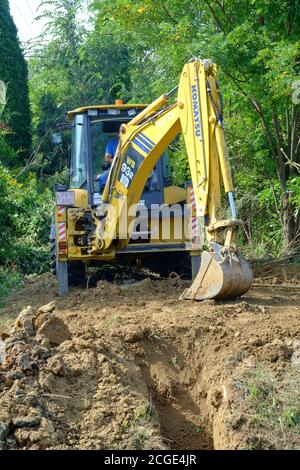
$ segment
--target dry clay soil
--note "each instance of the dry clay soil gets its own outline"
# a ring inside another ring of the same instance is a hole
[[[8,305],[0,311],[0,330],[7,354],[0,366],[0,449],[239,449],[300,448],[300,436],[263,419],[255,426],[255,411],[245,379],[253,372],[263,371],[280,384],[287,377],[300,375],[300,267],[295,265],[284,266],[277,263],[256,269],[254,285],[244,298],[224,302],[206,301],[198,303],[178,299],[186,284],[178,278],[165,280],[146,279],[134,284],[116,285],[101,280],[94,289],[74,289],[64,299],[58,298],[54,280],[47,275],[32,280],[21,290],[11,297]]]

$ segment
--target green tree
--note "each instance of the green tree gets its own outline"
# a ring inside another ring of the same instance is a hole
[[[9,146],[18,151],[19,160],[21,161],[26,158],[29,149],[31,145],[31,123],[28,90],[28,77],[27,64],[24,58],[17,35],[17,30],[10,13],[8,0],[0,0],[0,48],[1,52],[0,59],[0,80],[4,82],[7,86],[7,102],[2,116],[2,120],[5,124],[6,129],[5,140]],[[20,162],[11,160],[2,162],[6,164],[17,164]]]
[[[24,273],[28,273],[41,272],[47,269],[49,260],[49,251],[48,247],[49,235],[49,230],[53,208],[51,191],[43,186],[37,179],[35,175],[29,174],[22,182],[18,182],[12,175],[8,168],[3,167],[0,162],[0,190],[1,194],[0,207],[0,266],[10,267]]]
[[[118,98],[128,99],[131,87],[129,70],[130,66],[128,55],[127,46],[117,41],[112,32],[105,31],[104,35],[94,27],[93,19],[88,23],[82,20],[82,10],[85,4],[85,0],[49,0],[41,2],[42,14],[47,20],[46,33],[52,35],[45,45],[42,34],[37,46],[30,50],[31,57],[29,61],[30,73],[30,92],[33,115],[34,142],[39,151],[34,163],[31,167],[36,169],[39,175],[51,174],[62,170],[62,165],[66,165],[68,156],[68,147],[70,143],[69,132],[64,132],[63,144],[59,152],[55,148],[55,156],[51,138],[52,133],[67,127],[66,114],[69,110],[88,104],[112,103]]]
[[[48,0],[41,2],[41,7],[46,8],[41,16],[47,18],[46,34],[51,34],[51,39],[46,46],[36,47],[32,52],[30,63],[32,89],[31,94],[35,116],[39,113],[39,102],[42,95],[50,93],[63,112],[84,104],[95,104],[112,102],[122,94],[128,95],[128,91],[130,87],[129,61],[126,43],[122,45],[111,31],[104,34],[100,31],[95,29],[92,17],[89,23],[83,20],[80,14],[86,2],[85,0]]]
[[[93,0],[93,10],[98,13],[98,29],[114,31],[119,40],[130,47],[131,70],[134,96],[145,98],[145,93],[152,99],[160,93],[171,88],[177,83],[182,65],[193,56],[211,58],[218,64],[224,97],[229,149],[233,158],[232,163],[239,186],[250,196],[241,198],[245,202],[256,196],[261,215],[262,211],[260,201],[265,201],[266,189],[270,199],[265,206],[265,221],[273,219],[273,214],[268,213],[272,208],[278,223],[283,227],[282,236],[287,247],[299,242],[300,211],[296,201],[293,181],[299,172],[300,154],[300,106],[292,100],[293,83],[300,78],[300,3],[295,0],[240,0],[202,0],[195,2],[185,0]],[[249,212],[248,202],[241,209],[245,214]],[[264,197],[258,197],[262,190]],[[255,219],[250,222],[255,227]]]

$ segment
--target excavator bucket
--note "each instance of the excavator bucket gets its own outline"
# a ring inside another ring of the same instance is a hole
[[[253,278],[252,269],[243,256],[239,253],[234,253],[227,251],[224,255],[219,251],[210,252],[204,251],[201,257],[201,264],[199,272],[194,281],[191,287],[185,290],[179,299],[190,300],[221,299],[231,299],[245,294],[250,288]]]

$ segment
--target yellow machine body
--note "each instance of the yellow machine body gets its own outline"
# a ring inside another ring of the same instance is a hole
[[[157,257],[161,252],[185,251],[194,256],[198,256],[203,244],[200,239],[193,240],[192,229],[196,219],[205,237],[208,250],[203,254],[201,267],[191,288],[184,293],[182,298],[201,300],[205,298],[227,298],[239,296],[248,291],[252,281],[252,271],[236,247],[236,233],[241,222],[237,219],[233,197],[233,184],[225,139],[221,95],[218,84],[216,66],[211,61],[195,59],[184,66],[179,83],[176,102],[170,102],[171,94],[163,95],[148,106],[142,105],[103,106],[78,109],[68,114],[72,121],[78,114],[86,113],[92,115],[102,109],[111,114],[135,108],[139,111],[131,120],[121,125],[117,149],[101,199],[101,203],[97,208],[91,199],[90,190],[76,188],[69,191],[75,194],[69,198],[72,204],[65,207],[65,215],[60,215],[63,205],[56,204],[56,234],[58,263],[77,261],[114,261],[121,255],[141,257],[150,253]],[[163,188],[164,202],[162,211],[175,204],[190,203],[191,193],[195,203],[190,205],[188,214],[171,214],[168,235],[163,230],[164,215],[152,216],[149,220],[149,233],[146,241],[134,241],[137,212],[129,209],[140,204],[143,191],[151,173],[168,147],[181,132],[183,134],[189,163],[192,182],[191,187],[181,188],[170,185]],[[221,194],[222,184],[229,198],[232,217],[224,221],[221,217]],[[176,232],[178,226],[182,226],[180,238]],[[125,222],[126,229],[125,237],[122,226]],[[65,239],[60,239],[65,228]]]

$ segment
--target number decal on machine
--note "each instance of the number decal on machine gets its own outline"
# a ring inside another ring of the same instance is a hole
[[[127,152],[124,158],[120,171],[118,178],[119,182],[128,190],[139,168],[144,160],[144,157],[135,150],[134,148],[130,147]]]

